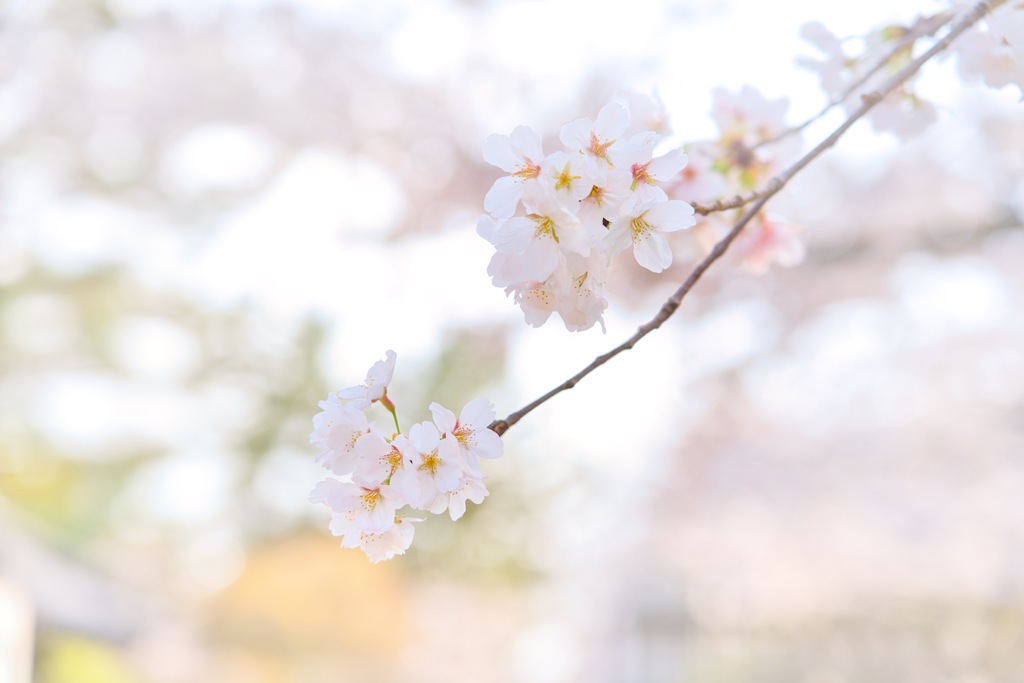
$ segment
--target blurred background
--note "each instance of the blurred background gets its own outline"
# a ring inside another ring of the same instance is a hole
[[[480,158],[484,138],[526,123],[554,143],[562,122],[594,114],[615,93],[658,93],[680,142],[712,136],[710,88],[756,85],[770,98],[789,96],[794,124],[823,106],[816,79],[794,67],[800,23],[817,18],[843,36],[940,8],[929,0],[763,3],[747,0],[611,3],[474,0],[7,0],[0,11],[0,674],[2,683],[387,682],[668,683],[1020,682],[1024,666],[1024,121],[1017,93],[961,85],[949,60],[929,66],[920,90],[943,108],[940,123],[906,146],[862,124],[771,204],[802,230],[809,248],[805,264],[756,277],[727,262],[716,265],[668,325],[507,432],[504,459],[486,463],[491,496],[457,523],[436,516],[421,524],[406,556],[375,566],[328,534],[328,510],[305,499],[323,473],[307,440],[317,400],[358,382],[388,348],[399,354],[392,394],[405,425],[427,418],[430,400],[455,408],[484,394],[506,415],[560,382],[650,318],[700,255],[688,235],[675,234],[676,265],[660,278],[621,260],[615,266],[606,332],[567,333],[557,320],[533,330],[485,274],[490,247],[473,232],[484,194],[499,173]]]

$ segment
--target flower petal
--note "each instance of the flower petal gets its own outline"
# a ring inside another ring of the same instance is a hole
[[[485,397],[478,397],[467,403],[460,413],[459,421],[462,426],[474,428],[486,427],[494,420],[496,415],[493,405],[490,400]]]
[[[457,420],[454,412],[446,408],[435,402],[432,402],[429,407],[432,414],[434,423],[442,433],[449,433],[454,431]]]
[[[636,261],[645,268],[656,273],[661,272],[672,263],[672,253],[665,237],[657,231],[647,231],[642,238],[635,242],[633,251]]]
[[[510,176],[504,176],[497,179],[485,196],[484,201],[484,209],[495,218],[507,218],[513,215],[522,196],[524,185],[523,181]]]
[[[685,201],[673,200],[654,205],[648,209],[646,215],[647,220],[661,232],[671,232],[690,227],[696,223],[692,206]]]
[[[490,429],[484,428],[474,433],[474,437],[473,442],[470,446],[470,451],[476,456],[487,459],[495,459],[503,456],[503,443],[501,439],[495,432]]]
[[[517,166],[520,162],[520,157],[513,149],[512,142],[508,136],[497,134],[492,134],[486,138],[483,148],[483,156],[485,161],[490,164],[498,167],[507,172],[514,172]]]

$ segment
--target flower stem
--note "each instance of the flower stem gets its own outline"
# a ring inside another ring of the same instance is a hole
[[[379,400],[382,405],[391,413],[396,427],[396,433],[400,434],[401,430],[398,419],[395,404],[389,399],[385,389],[384,395]]]

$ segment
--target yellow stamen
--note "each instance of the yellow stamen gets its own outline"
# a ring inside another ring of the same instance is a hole
[[[599,208],[602,204],[604,199],[605,191],[603,188],[594,185],[586,198],[584,198],[584,201],[591,200],[595,202]]]
[[[517,171],[510,174],[513,176],[525,180],[538,177],[540,173],[540,166],[527,159],[525,163],[519,167]]]
[[[609,166],[613,166],[607,151],[610,146],[616,142],[616,140],[607,140],[603,141],[593,132],[591,132],[591,139],[588,151],[596,157],[602,159],[607,162]]]
[[[390,470],[389,476],[394,473],[401,464],[403,460],[403,456],[397,447],[393,446],[392,445],[390,453],[385,457]]]
[[[534,238],[540,238],[544,236],[550,236],[557,244],[559,241],[556,230],[554,220],[548,216],[536,214],[528,214],[528,217],[536,223]]]
[[[634,243],[645,239],[648,233],[654,230],[654,226],[645,220],[644,219],[646,212],[630,220],[630,226],[632,234],[632,239]]]
[[[428,454],[423,456],[421,465],[418,469],[422,471],[427,471],[432,476],[436,476],[437,471],[442,462],[436,450]]]
[[[557,174],[556,177],[555,189],[559,190],[571,188],[574,181],[580,179],[582,176],[575,176],[571,175],[570,163],[566,162],[564,169]]]
[[[371,489],[373,490],[368,490],[361,496],[361,507],[367,511],[372,511],[378,502],[382,501],[382,495],[379,489]]]

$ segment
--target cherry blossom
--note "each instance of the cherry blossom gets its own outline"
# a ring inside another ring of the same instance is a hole
[[[342,475],[352,473],[357,460],[356,445],[358,440],[369,432],[369,424],[364,413],[351,405],[343,403],[335,394],[329,394],[327,399],[318,403],[321,411],[313,417],[314,429],[309,438],[311,444],[323,450],[317,462],[336,474]]]
[[[311,502],[326,504],[332,511],[331,532],[340,537],[354,531],[378,531],[387,529],[393,522],[395,511],[403,505],[403,501],[394,488],[390,485],[366,486],[327,478],[316,485],[308,497]]]
[[[818,58],[803,56],[797,58],[798,64],[817,73],[830,100],[841,101],[848,112],[860,106],[863,96],[879,87],[893,70],[902,66],[912,57],[912,44],[907,48],[894,49],[895,43],[914,31],[913,27],[889,26],[874,31],[857,42],[862,48],[860,52],[847,52],[848,41],[842,41],[819,22],[810,22],[801,28],[801,37],[813,44],[820,54]],[[934,107],[916,94],[911,83],[907,82],[892,91],[867,116],[876,130],[893,133],[903,141],[918,134],[935,120]]]
[[[850,77],[848,66],[855,59],[847,54],[842,41],[835,35],[820,21],[810,21],[801,26],[800,37],[814,46],[821,55],[817,58],[800,55],[795,59],[797,64],[818,73],[823,89],[830,98],[841,98],[849,83]]]
[[[786,267],[791,267],[803,262],[806,254],[806,248],[796,227],[776,217],[766,217],[759,214],[750,225],[742,243],[738,247],[742,256],[741,267],[755,274],[764,274],[773,263]]]
[[[352,406],[359,409],[365,408],[375,401],[385,401],[387,389],[391,381],[397,356],[393,350],[387,350],[385,359],[375,363],[368,372],[364,384],[343,389],[336,393],[341,400],[352,401]]]
[[[507,218],[513,215],[522,196],[525,187],[536,182],[541,172],[542,150],[540,137],[527,126],[518,126],[509,137],[498,135],[492,135],[487,138],[483,151],[484,158],[490,164],[505,170],[509,175],[498,179],[486,195],[484,202],[485,210],[493,216],[499,218]]]
[[[673,262],[672,252],[664,233],[677,231],[695,225],[693,206],[677,199],[654,205],[648,208],[639,207],[629,214],[612,221],[609,230],[609,242],[614,253],[618,253],[632,244],[634,257],[640,265],[654,272],[661,272]]]
[[[799,137],[784,135],[788,128],[785,118],[788,102],[786,98],[771,100],[763,96],[756,88],[745,86],[735,95],[719,87],[713,94],[712,117],[720,128],[720,138],[714,142],[715,167],[739,191],[748,191],[761,186],[796,156],[800,148]]]
[[[310,502],[327,504],[331,511],[330,531],[348,548],[360,548],[374,564],[404,553],[410,546],[414,535],[413,524],[423,519],[409,516],[405,508],[441,513],[447,510],[454,521],[464,514],[467,500],[479,504],[487,494],[477,458],[493,459],[501,456],[504,448],[499,436],[488,428],[495,415],[492,403],[483,396],[469,401],[458,416],[437,403],[429,404],[435,422],[423,422],[413,425],[407,435],[400,432],[396,404],[385,394],[393,373],[397,354],[388,350],[385,359],[372,365],[364,385],[343,390],[318,403],[321,411],[314,416],[310,442],[323,450],[317,461],[346,480],[329,478],[317,483],[309,495]],[[364,412],[376,399],[385,405],[394,418],[396,432],[389,436],[367,420]]]
[[[624,134],[631,137],[638,133],[650,131],[662,136],[671,134],[671,122],[668,110],[657,93],[646,94],[630,91],[616,95],[616,99],[625,103],[629,113],[629,123]]]
[[[356,443],[356,452],[358,460],[352,473],[353,480],[363,484],[379,484],[387,482],[390,478],[403,464],[403,456],[399,446],[405,437],[399,434],[390,442],[375,432],[371,432]]]
[[[568,329],[580,332],[601,323],[608,303],[605,293],[606,275],[610,259],[636,238],[638,259],[659,271],[671,263],[671,252],[660,233],[690,226],[693,220],[676,217],[683,207],[654,208],[670,201],[663,187],[673,182],[687,163],[687,153],[680,147],[658,155],[654,152],[668,126],[659,113],[664,111],[654,100],[634,98],[638,110],[659,129],[647,131],[631,120],[630,111],[619,100],[607,103],[594,119],[580,118],[563,125],[559,137],[566,149],[553,152],[536,164],[540,172],[529,171],[539,182],[523,186],[510,216],[506,206],[498,212],[487,201],[476,231],[496,248],[487,269],[494,285],[505,289],[522,309],[527,323],[537,327],[557,312]],[[512,141],[492,136],[488,145],[505,153],[504,166],[511,168],[517,158],[510,151]],[[648,241],[646,235],[652,230],[659,233]],[[645,216],[658,218],[659,224],[650,223]],[[620,229],[633,224],[635,231]],[[515,213],[521,203],[523,214]],[[493,150],[487,156],[498,156]]]
[[[713,101],[711,116],[720,129],[722,139],[727,146],[738,142],[748,147],[776,137],[788,128],[785,117],[789,101],[785,98],[770,100],[762,95],[759,90],[751,86],[744,86],[735,95],[723,88],[715,88],[712,93]]]
[[[965,80],[982,82],[990,87],[999,88],[1015,84],[1024,95],[1024,10],[1011,2],[994,9],[986,20],[972,28],[954,44],[953,50],[959,57],[959,72]]]
[[[470,401],[462,410],[457,419],[454,413],[436,402],[430,404],[429,408],[433,417],[434,424],[445,439],[454,439],[461,451],[469,471],[480,477],[480,471],[476,458],[495,459],[503,455],[503,444],[499,436],[487,427],[495,418],[494,406],[488,399],[481,397]]]
[[[392,484],[405,500],[414,507],[424,509],[431,504],[438,494],[453,491],[460,485],[463,471],[463,462],[457,441],[453,439],[442,439],[435,425],[429,422],[415,424],[410,430],[409,438],[397,446],[405,457],[404,466],[392,476]]]
[[[628,112],[622,104],[611,102],[603,107],[599,112],[596,120],[592,121],[588,118],[581,118],[565,124],[560,131],[560,140],[568,149],[583,154],[589,163],[593,175],[599,177],[602,173],[615,166],[614,156],[623,145],[620,139],[625,132],[629,122]]]
[[[525,323],[533,327],[538,327],[544,324],[552,313],[556,311],[558,302],[556,292],[553,286],[554,276],[543,282],[534,281],[522,283],[515,289],[509,288],[509,293],[514,292],[516,302],[523,311]]]
[[[606,217],[618,215],[630,195],[627,184],[610,184],[605,181],[600,184],[594,184],[588,193],[578,204],[577,217],[589,234],[598,234],[605,231],[605,223]]]
[[[559,151],[548,155],[542,164],[542,173],[539,180],[547,190],[548,194],[554,194],[561,205],[570,207],[576,204],[587,196],[590,192],[596,179],[588,173],[588,167],[584,158],[580,155],[573,155]]]
[[[353,548],[358,547],[365,553],[370,561],[375,564],[405,553],[412,543],[415,531],[413,523],[423,521],[419,518],[396,516],[390,526],[385,529],[376,531],[363,530],[358,533],[346,534],[342,542],[343,547]]]
[[[642,134],[633,138],[629,150],[623,153],[620,158],[621,166],[614,172],[619,176],[617,184],[628,189],[627,198],[620,208],[620,212],[629,212],[637,205],[651,205],[668,200],[667,195],[660,185],[672,179],[686,166],[688,158],[682,148],[678,148],[654,159],[652,153],[656,139]]]
[[[665,190],[669,198],[680,199],[691,202],[712,200],[726,194],[728,186],[724,175],[715,168],[716,158],[716,147],[710,140],[690,144],[685,147],[688,157],[686,165],[671,179],[665,185]]]
[[[428,508],[431,513],[440,514],[447,510],[451,519],[455,522],[465,514],[467,500],[479,505],[489,493],[482,479],[466,474],[457,488],[450,492],[439,494]]]

